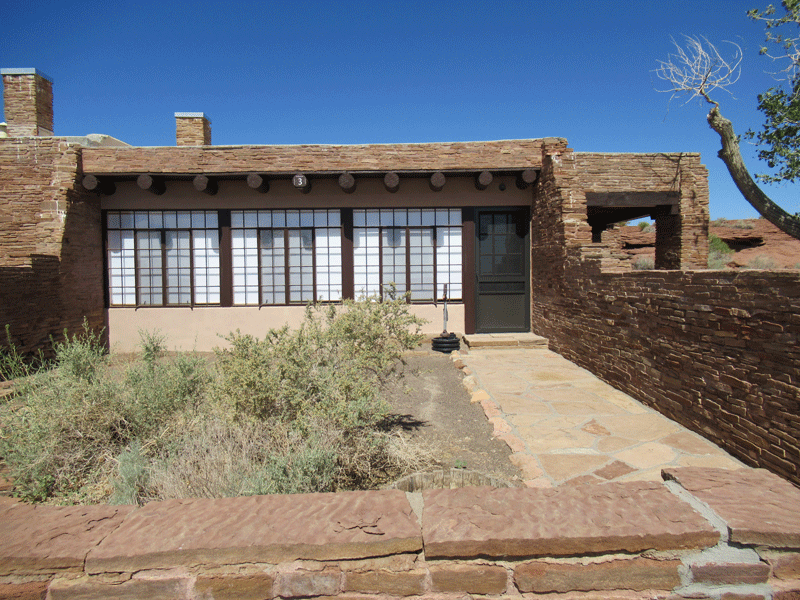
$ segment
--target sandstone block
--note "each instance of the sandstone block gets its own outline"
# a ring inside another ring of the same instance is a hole
[[[502,594],[506,591],[508,574],[505,568],[499,566],[464,564],[466,565],[451,564],[433,566],[429,568],[431,574],[433,591],[444,592],[458,592],[474,594]]]
[[[345,574],[345,591],[384,594],[390,594],[398,596],[408,596],[422,594],[425,590],[425,580],[427,575],[425,569],[417,569],[412,571],[404,572],[376,571],[359,573],[360,572],[350,572]]]
[[[198,577],[194,587],[196,594],[199,598],[207,598],[215,600],[259,600],[273,598],[272,589],[274,578],[269,574],[254,574],[245,576],[231,575],[205,576]]]
[[[67,570],[82,571],[85,555],[121,524],[124,518],[136,509],[131,506],[54,506],[30,505],[13,502],[4,502],[0,507],[0,540],[4,540],[0,548],[0,574],[43,573]]]
[[[138,571],[149,568],[247,563],[280,563],[299,559],[318,560],[344,560],[420,551],[422,546],[419,524],[405,494],[397,489],[338,493],[259,496],[218,499],[188,499],[151,503],[131,514],[128,520],[88,554],[85,570],[89,573]]]
[[[728,524],[731,542],[780,548],[800,548],[800,490],[778,476],[763,469],[750,469],[728,470],[713,468],[688,467],[664,469],[663,474],[665,478],[674,480],[696,497],[709,505]]]
[[[680,561],[660,561],[640,558],[594,563],[580,564],[537,562],[527,563],[519,566],[515,569],[514,578],[520,592],[534,592],[538,593],[607,590],[670,590],[681,583],[678,571]]]
[[[784,552],[766,549],[761,549],[759,553],[762,559],[767,561],[772,569],[772,575],[779,579],[800,579],[800,552]]]
[[[0,584],[0,597],[4,600],[44,600],[46,596],[49,583],[48,581],[37,581],[39,582],[16,583],[10,583]]]
[[[764,583],[769,579],[770,571],[769,565],[765,563],[747,564],[722,564],[711,563],[702,565],[691,565],[691,571],[694,582],[720,585],[725,584],[735,585],[740,584],[753,584]]]
[[[121,584],[114,584],[95,582],[85,577],[72,580],[64,579],[56,579],[50,584],[48,600],[139,600],[143,598],[150,600],[189,600],[189,580],[182,578],[173,578],[138,580],[131,580]]]
[[[275,586],[276,595],[287,598],[335,595],[340,591],[340,572],[336,569],[327,569],[320,572],[309,572],[299,571],[279,574]]]
[[[510,488],[503,489],[477,488],[423,491],[424,506],[423,525],[426,558],[471,558],[483,556],[579,555],[589,553],[638,552],[650,549],[663,550],[710,547],[717,543],[719,535],[708,522],[658,482],[629,482],[598,485],[566,486],[550,489]]]

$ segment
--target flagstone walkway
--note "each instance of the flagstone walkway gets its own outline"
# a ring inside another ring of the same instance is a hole
[[[661,481],[661,470],[666,467],[697,466],[730,469],[745,468],[743,464],[715,445],[621,392],[559,355],[544,348],[518,348],[478,348],[452,357],[458,366],[463,366],[466,376],[464,383],[472,393],[472,400],[481,403],[497,437],[503,439],[512,450],[511,460],[520,468],[529,487],[550,487],[567,483],[644,480]]]

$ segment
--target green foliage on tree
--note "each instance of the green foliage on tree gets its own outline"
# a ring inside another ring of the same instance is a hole
[[[766,41],[773,47],[777,47],[783,55],[770,55],[770,47],[762,47],[760,53],[782,62],[781,85],[773,87],[758,96],[758,107],[765,117],[765,122],[759,131],[747,131],[746,136],[755,140],[760,147],[759,156],[772,169],[778,169],[776,174],[756,174],[757,178],[763,182],[797,181],[800,176],[800,49],[798,45],[799,39],[796,28],[800,28],[800,0],[783,0],[782,4],[785,14],[776,17],[776,8],[770,4],[762,13],[755,9],[748,12],[748,16],[755,20],[764,22],[766,29]]]

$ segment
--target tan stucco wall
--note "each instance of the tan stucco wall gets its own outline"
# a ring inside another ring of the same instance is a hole
[[[108,332],[112,352],[121,353],[137,351],[140,330],[157,331],[167,337],[167,345],[170,350],[178,350],[207,352],[227,344],[218,334],[224,335],[236,329],[263,338],[269,329],[281,327],[286,324],[297,326],[303,321],[305,306],[280,306],[276,307],[197,307],[193,309],[177,307],[163,308],[108,308]],[[423,333],[438,335],[442,330],[442,305],[423,304],[409,306],[412,313],[428,321],[423,328]],[[448,304],[448,331],[464,332],[464,304]]]

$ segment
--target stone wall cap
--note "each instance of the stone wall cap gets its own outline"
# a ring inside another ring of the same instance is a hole
[[[800,547],[800,490],[789,482],[764,469],[747,469],[729,470],[717,468],[685,467],[666,468],[662,471],[665,478],[675,481],[695,497],[709,505],[727,524],[731,542],[745,544],[754,544],[774,547],[795,548]]]
[[[0,70],[0,75],[37,75],[45,79],[51,83],[53,83],[53,79],[45,74],[41,71],[34,68],[4,68]]]
[[[177,118],[202,118],[206,119],[210,124],[211,122],[210,118],[203,112],[177,112],[173,115]]]
[[[110,535],[87,555],[86,568],[87,573],[129,572],[147,569],[247,563],[277,563],[302,559],[315,560],[335,560],[358,559],[420,551],[422,547],[421,528],[406,495],[397,490],[240,497],[217,499],[188,499],[153,502],[134,512]]]
[[[424,491],[423,535],[426,558],[473,558],[489,556],[564,556],[591,553],[640,552],[647,549],[672,550],[703,548],[715,545],[720,536],[703,517],[657,482],[631,482],[566,486],[550,489],[511,488],[504,489],[476,488]]]

